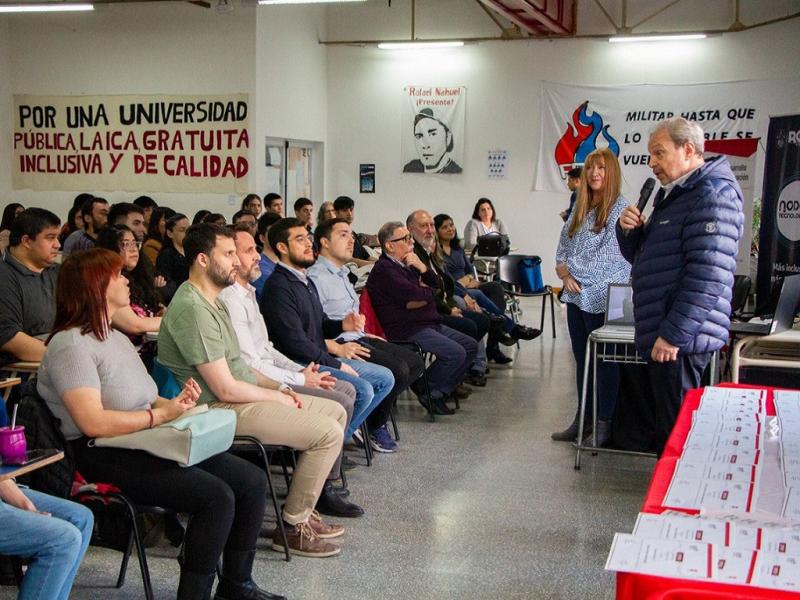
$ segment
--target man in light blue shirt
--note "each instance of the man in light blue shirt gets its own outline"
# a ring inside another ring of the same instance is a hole
[[[349,314],[359,314],[359,298],[348,277],[350,271],[345,265],[352,260],[354,241],[349,223],[344,219],[337,218],[319,224],[315,231],[315,241],[320,253],[316,263],[307,269],[307,275],[314,283],[325,314],[331,319],[342,320]],[[362,356],[366,361],[386,367],[392,371],[395,381],[393,388],[380,405],[370,414],[367,421],[372,438],[371,445],[378,451],[394,451],[396,444],[389,434],[386,425],[397,397],[414,382],[419,380],[424,368],[423,362],[418,354],[400,345],[392,344],[381,338],[356,331],[344,331],[335,341],[344,346],[350,344],[369,349]]]
[[[250,284],[255,288],[256,299],[260,302],[264,286],[267,280],[272,274],[279,260],[272,250],[267,240],[268,229],[281,218],[279,214],[272,212],[266,212],[258,219],[257,226],[256,241],[263,245],[259,259],[259,266],[260,276]]]

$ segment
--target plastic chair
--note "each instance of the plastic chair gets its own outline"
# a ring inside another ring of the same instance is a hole
[[[533,255],[510,254],[505,256],[498,257],[496,261],[496,269],[497,275],[511,301],[510,306],[511,318],[518,324],[519,307],[517,299],[527,297],[542,297],[542,303],[540,326],[541,331],[544,327],[545,315],[548,296],[550,301],[550,305],[552,332],[552,337],[556,338],[554,302],[554,293],[551,286],[546,285],[543,291],[534,293],[525,293],[521,291],[520,279],[518,271],[518,265],[521,260],[527,258],[539,258]]]

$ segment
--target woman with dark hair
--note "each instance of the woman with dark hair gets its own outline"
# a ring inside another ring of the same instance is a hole
[[[205,217],[212,213],[210,210],[204,209],[199,209],[195,214],[192,220],[192,225],[200,223],[204,221]]]
[[[261,199],[258,195],[254,193],[250,193],[242,200],[241,210],[249,212],[257,218],[261,215],[262,209],[262,204]]]
[[[492,201],[485,197],[479,199],[474,208],[471,220],[466,224],[464,232],[464,240],[465,250],[470,251],[477,243],[478,237],[491,233],[497,233],[503,235],[508,235],[507,229],[503,222],[496,217],[496,213]]]
[[[165,310],[161,297],[154,284],[156,278],[152,265],[146,260],[142,259],[139,250],[140,245],[132,231],[126,225],[118,225],[104,229],[98,236],[97,246],[119,253],[123,260],[123,275],[128,279],[130,291],[130,304],[112,315],[112,325],[127,335],[135,345],[140,346],[139,355],[149,372],[157,352],[156,342],[146,342],[143,337],[145,333],[159,330],[162,316]]]
[[[62,246],[69,235],[78,230],[83,229],[84,224],[81,212],[81,206],[74,206],[69,210],[67,219],[64,223],[59,236],[59,241]]]
[[[176,213],[165,222],[165,233],[162,249],[157,258],[156,263],[157,270],[166,280],[166,285],[160,290],[164,300],[168,305],[177,289],[189,277],[189,265],[186,260],[182,242],[190,225],[187,215]]]
[[[563,282],[562,301],[567,304],[567,319],[573,353],[576,361],[576,379],[578,398],[581,394],[587,341],[590,333],[603,325],[608,285],[612,283],[625,283],[629,280],[631,266],[621,254],[615,231],[617,221],[628,204],[621,194],[621,170],[616,156],[607,148],[594,151],[587,156],[582,173],[576,204],[561,232],[556,255],[556,273]],[[597,364],[598,427],[596,434],[597,445],[605,445],[611,438],[611,425],[619,387],[619,370],[617,364],[601,361]],[[577,412],[574,421],[566,430],[552,434],[552,439],[559,441],[574,441],[579,434]],[[592,398],[592,384],[590,380],[587,390],[587,397]],[[585,422],[591,427],[591,413]]]
[[[158,396],[156,385],[136,356],[135,348],[123,334],[112,329],[109,317],[129,304],[128,280],[122,275],[123,259],[119,254],[99,247],[70,255],[61,266],[57,282],[55,322],[39,372],[37,389],[60,422],[61,430],[73,450],[77,469],[90,481],[100,481],[120,487],[135,503],[161,506],[190,516],[181,557],[177,599],[208,600],[220,557],[224,557],[216,599],[275,598],[257,587],[250,574],[265,507],[266,477],[262,470],[226,451],[189,468],[142,451],[95,446],[95,438],[112,437],[141,431],[176,419],[194,406],[202,390],[191,378],[173,401]]]
[[[4,208],[0,222],[0,256],[2,256],[9,244],[9,240],[11,225],[18,214],[24,210],[24,206],[18,203],[11,203]]]
[[[168,207],[156,207],[153,211],[150,218],[147,234],[142,247],[142,252],[148,259],[152,265],[155,265],[158,255],[162,248],[165,232],[165,228],[166,220],[175,214],[174,210]]]

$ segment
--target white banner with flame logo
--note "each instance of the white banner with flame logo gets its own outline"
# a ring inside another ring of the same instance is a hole
[[[769,116],[796,110],[796,99],[800,94],[800,78],[780,81],[753,81],[684,85],[657,85],[589,86],[544,82],[542,91],[541,134],[535,189],[549,191],[566,191],[566,172],[573,167],[582,164],[589,153],[598,148],[609,147],[619,158],[623,176],[623,194],[634,201],[644,180],[653,174],[647,166],[648,156],[647,143],[650,132],[659,121],[672,116],[683,116],[698,123],[705,130],[707,139],[720,140],[752,139],[766,136]],[[760,177],[756,177],[756,189],[760,189]]]

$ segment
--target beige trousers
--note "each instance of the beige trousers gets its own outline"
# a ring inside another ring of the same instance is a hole
[[[266,444],[289,446],[301,452],[283,512],[285,522],[295,525],[306,521],[314,508],[329,472],[341,450],[347,417],[346,410],[339,404],[328,399],[300,394],[304,408],[300,409],[269,401],[250,403],[214,403],[212,407],[231,409],[237,413],[236,434],[253,436]]]

